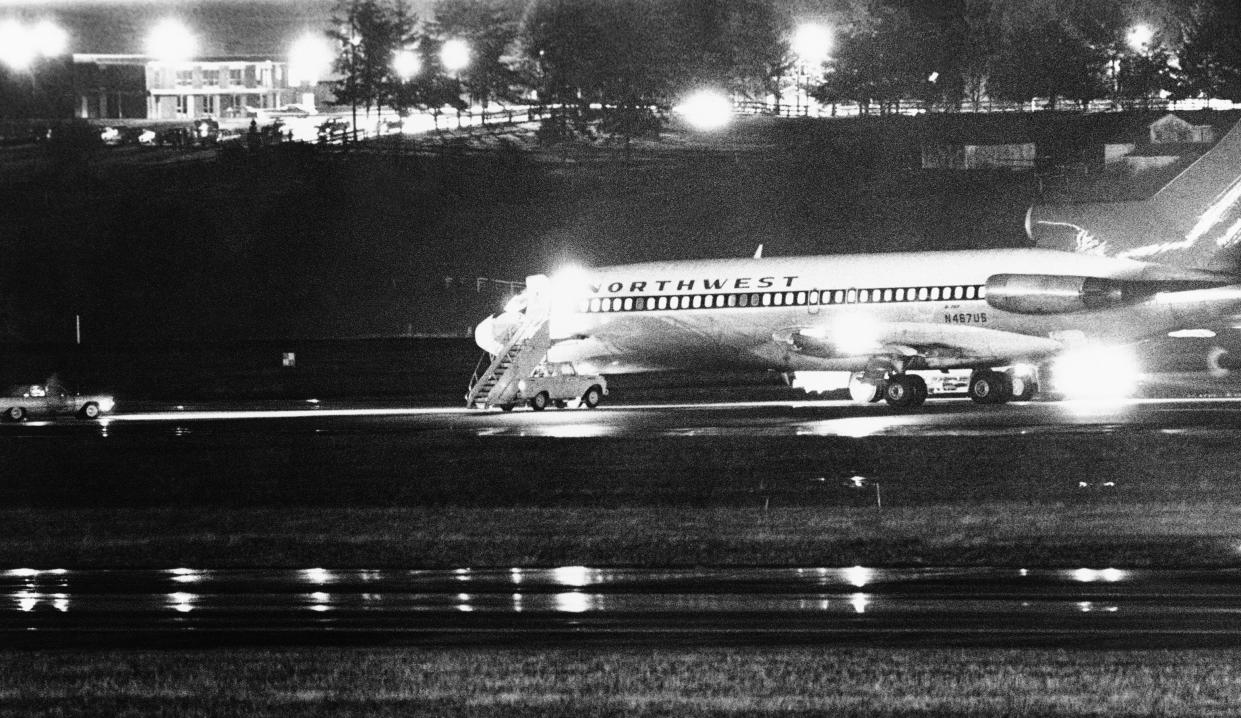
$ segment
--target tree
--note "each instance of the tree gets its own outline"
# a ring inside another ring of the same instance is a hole
[[[1203,0],[1196,4],[1186,29],[1184,43],[1179,56],[1185,79],[1184,94],[1191,96],[1205,96],[1238,101],[1241,97],[1241,6],[1234,0]]]
[[[337,0],[332,17],[332,26],[327,35],[337,43],[339,49],[334,68],[343,77],[332,85],[337,102],[353,105],[355,140],[357,128],[356,110],[359,105],[365,106],[368,115],[372,107],[378,107],[389,102],[400,83],[393,66],[394,53],[415,44],[417,19],[400,0]]]
[[[521,78],[510,62],[519,29],[521,5],[505,0],[438,0],[435,5],[436,35],[443,38],[457,38],[465,40],[471,48],[471,63],[462,74],[462,85],[472,98],[485,108],[493,100],[516,100],[518,93],[514,90]]]

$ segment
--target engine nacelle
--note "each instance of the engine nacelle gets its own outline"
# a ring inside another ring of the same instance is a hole
[[[986,301],[990,306],[1004,311],[1021,314],[1059,314],[1099,309],[1121,304],[1126,298],[1125,286],[1120,282],[1104,278],[1060,275],[999,274],[989,277],[986,286]]]

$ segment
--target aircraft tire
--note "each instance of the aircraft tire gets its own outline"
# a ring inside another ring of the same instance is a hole
[[[968,391],[970,397],[975,403],[991,405],[1007,403],[1012,397],[1012,387],[1006,374],[992,370],[974,371],[971,379]]]
[[[883,398],[891,407],[899,409],[911,408],[917,406],[920,395],[918,384],[922,378],[911,375],[900,374],[892,376],[887,380],[883,393]]]
[[[585,393],[582,398],[582,404],[588,408],[592,409],[598,406],[602,397],[602,390],[597,386],[591,386]]]
[[[541,392],[529,400],[529,405],[533,411],[542,411],[547,408],[550,401],[549,396],[546,392]]]
[[[1021,377],[1011,376],[1008,378],[1013,401],[1029,401],[1038,393],[1039,389],[1037,381],[1030,377]]]
[[[914,391],[914,402],[911,406],[915,407],[922,406],[928,398],[929,392],[926,382],[921,376],[915,375],[908,375],[908,378]]]

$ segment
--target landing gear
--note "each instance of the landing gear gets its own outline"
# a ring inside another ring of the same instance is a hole
[[[974,371],[969,384],[968,395],[975,402],[981,404],[1003,404],[1014,398],[1014,386],[1008,374],[988,369]]]
[[[921,376],[911,374],[896,374],[888,378],[883,393],[884,400],[891,406],[895,408],[913,408],[922,405],[926,400],[928,393],[927,385]]]
[[[862,373],[858,372],[851,376],[848,387],[851,400],[858,403],[874,403],[884,398],[885,379],[866,379]]]

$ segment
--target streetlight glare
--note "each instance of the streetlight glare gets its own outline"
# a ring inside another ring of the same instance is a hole
[[[14,18],[8,18],[0,22],[0,62],[14,70],[26,70],[40,57],[54,57],[62,54],[67,50],[68,37],[65,31],[50,20],[42,20],[30,27]]]
[[[188,60],[194,57],[197,51],[197,39],[184,24],[174,18],[167,18],[162,20],[155,26],[147,37],[146,48],[148,54],[162,61],[171,62]]]
[[[832,38],[830,31],[826,26],[815,23],[804,23],[796,29],[791,46],[794,52],[802,62],[809,64],[818,64],[826,60],[831,50]]]
[[[421,72],[421,60],[417,53],[411,49],[403,49],[396,52],[393,59],[393,68],[397,74],[403,81],[407,81],[417,75]]]
[[[333,57],[333,52],[326,38],[314,33],[307,33],[294,42],[289,51],[289,82],[294,85],[314,85],[329,72]]]
[[[1154,37],[1154,32],[1152,28],[1145,24],[1139,24],[1132,27],[1127,34],[1127,44],[1134,52],[1142,52],[1148,49]]]
[[[470,65],[471,55],[469,46],[464,40],[456,39],[446,41],[441,49],[441,61],[445,69],[452,73],[461,70]]]
[[[732,105],[728,98],[719,92],[710,90],[702,90],[688,97],[678,106],[674,110],[683,116],[693,127],[704,130],[712,130],[722,128],[731,121],[733,113]]]
[[[65,53],[68,46],[68,36],[65,30],[50,20],[43,19],[35,25],[33,33],[35,46],[40,55],[47,57],[55,57]]]
[[[32,41],[32,37],[18,20],[10,18],[0,21],[0,61],[13,70],[24,70],[28,68],[35,58],[37,51]]]

